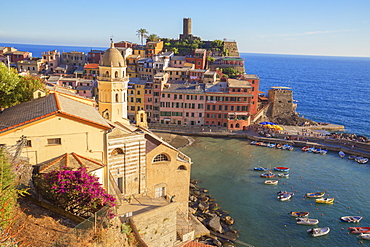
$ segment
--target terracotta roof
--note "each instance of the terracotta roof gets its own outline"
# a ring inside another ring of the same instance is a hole
[[[39,173],[47,173],[54,170],[58,170],[63,167],[69,167],[73,169],[76,169],[82,167],[86,167],[88,172],[92,172],[93,171],[101,168],[105,166],[99,160],[95,160],[88,158],[82,156],[75,153],[66,153],[62,155],[36,165],[37,171]]]
[[[101,126],[101,128],[110,128],[109,124],[105,120],[96,110],[96,109],[91,106],[72,99],[68,97],[53,93],[46,96],[30,101],[19,104],[5,109],[0,115],[0,134],[18,127],[27,125],[57,114],[68,116],[84,121],[88,123]]]
[[[98,69],[99,67],[100,66],[96,63],[89,63],[91,64],[87,64],[83,67],[86,69]]]

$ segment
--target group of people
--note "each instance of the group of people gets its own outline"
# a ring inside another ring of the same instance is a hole
[[[336,139],[346,140],[350,141],[365,142],[365,143],[369,141],[367,137],[359,135],[354,134],[340,133],[331,133],[330,136],[331,138]]]

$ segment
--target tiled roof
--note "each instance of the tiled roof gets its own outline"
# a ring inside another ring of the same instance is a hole
[[[37,165],[36,166],[38,169],[38,173],[47,173],[54,170],[58,170],[62,167],[68,167],[74,169],[80,168],[81,167],[85,167],[89,173],[90,172],[96,170],[105,166],[100,162],[102,161],[92,159],[85,157],[82,156],[75,153],[71,153],[69,154],[67,153],[60,156],[54,158],[50,160],[44,162]]]
[[[83,67],[86,69],[95,69],[99,68],[99,65],[96,63],[89,63],[91,64],[87,64]]]
[[[59,113],[60,114],[70,116],[87,122],[88,123],[98,125],[104,128],[110,128],[109,124],[105,120],[92,106],[80,102],[64,96],[52,93],[44,97],[16,105],[5,109],[0,115],[0,133],[8,131],[15,128],[29,124]]]
[[[180,246],[182,247],[210,247],[212,246],[207,244],[196,242],[198,241],[192,241],[188,242],[183,245]]]

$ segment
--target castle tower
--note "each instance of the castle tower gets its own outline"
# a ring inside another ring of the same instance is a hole
[[[183,21],[183,34],[180,34],[180,40],[185,39],[191,39],[193,38],[192,31],[192,22],[191,18],[184,18]]]
[[[126,73],[126,64],[121,54],[114,46],[113,40],[111,42],[110,48],[106,50],[100,62],[99,66],[98,89],[99,93],[98,97],[99,113],[105,118],[113,122],[122,122],[129,123],[127,116],[127,91],[128,83],[129,79]]]
[[[295,112],[296,108],[296,104],[294,103],[293,96],[293,91],[288,87],[270,87],[272,88],[268,91],[268,95],[269,103],[271,103],[270,114],[268,114],[272,117],[276,117],[289,116]]]

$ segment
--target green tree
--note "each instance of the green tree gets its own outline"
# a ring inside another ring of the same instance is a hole
[[[9,69],[2,63],[0,63],[0,107],[6,108],[20,103],[28,101],[33,99],[33,94],[37,89],[41,89],[45,90],[45,86],[43,82],[39,78],[31,76],[21,76],[13,69]]]
[[[178,54],[179,52],[178,48],[174,47],[173,48],[172,46],[171,51],[175,53],[173,54]]]
[[[223,41],[219,40],[215,40],[211,42],[211,47],[213,48],[217,48],[221,50],[223,47]]]
[[[0,149],[0,206],[1,214],[0,225],[0,229],[7,226],[12,218],[15,214],[15,210],[17,202],[17,191],[16,187],[15,174],[12,167],[12,164],[9,162],[2,149]]]
[[[140,38],[141,42],[142,46],[143,44],[144,39],[148,38],[148,31],[146,29],[140,28],[142,29],[138,29],[136,32],[136,35]]]
[[[147,38],[148,40],[153,41],[159,41],[160,39],[160,37],[158,35],[154,34],[150,34]]]
[[[222,71],[223,74],[228,76],[230,78],[236,78],[238,75],[243,74],[237,70],[233,68],[223,68]]]

